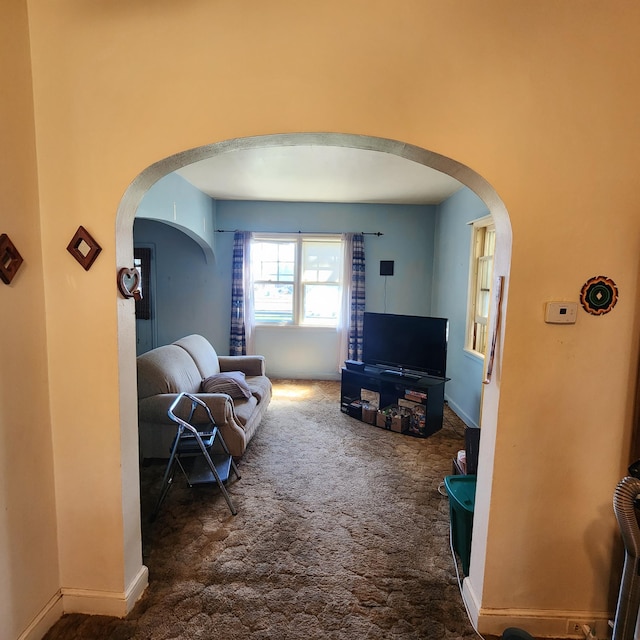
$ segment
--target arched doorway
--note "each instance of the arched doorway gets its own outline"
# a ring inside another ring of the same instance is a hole
[[[292,146],[329,146],[376,151],[395,155],[452,176],[475,193],[486,205],[494,220],[496,231],[496,250],[494,260],[494,275],[504,278],[501,309],[496,309],[496,303],[492,302],[491,314],[498,319],[504,316],[508,294],[508,279],[511,255],[511,227],[507,211],[499,196],[487,181],[468,167],[448,157],[402,142],[375,137],[332,133],[302,133],[298,134],[282,134],[233,139],[185,151],[164,159],[147,168],[132,183],[121,201],[117,217],[116,240],[116,256],[118,266],[131,266],[133,262],[132,228],[136,211],[143,196],[156,181],[168,174],[194,162],[237,150]],[[482,472],[478,479],[478,493],[474,526],[474,543],[470,575],[472,594],[481,593],[482,572],[490,499],[490,485],[499,398],[500,347],[504,340],[500,334],[492,382],[485,386],[482,410],[483,442],[481,450]],[[121,415],[124,423],[131,426],[131,433],[136,435],[137,413],[135,386],[135,319],[128,301],[120,300],[118,308],[118,327]],[[499,322],[500,332],[504,332],[504,322]]]

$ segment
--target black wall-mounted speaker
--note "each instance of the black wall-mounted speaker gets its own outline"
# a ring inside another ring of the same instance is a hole
[[[394,260],[380,260],[380,276],[394,276]]]

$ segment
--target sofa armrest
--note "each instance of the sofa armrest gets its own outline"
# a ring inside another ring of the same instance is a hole
[[[260,355],[245,355],[243,356],[220,356],[218,357],[221,372],[238,371],[244,372],[246,376],[255,376],[266,375],[265,358]]]
[[[144,422],[166,424],[177,424],[168,417],[168,410],[179,394],[160,394],[142,399],[138,403],[139,419]],[[192,394],[204,402],[209,409],[216,424],[220,426],[232,421],[234,413],[233,402],[228,394],[216,393]],[[181,419],[187,420],[192,403],[185,399],[174,411]],[[209,423],[208,417],[201,406],[197,406],[193,419],[193,425]]]

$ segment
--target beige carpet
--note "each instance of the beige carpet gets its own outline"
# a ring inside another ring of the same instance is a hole
[[[329,382],[274,381],[274,401],[239,466],[242,480],[230,482],[229,490],[239,514],[232,517],[218,489],[212,487],[188,488],[178,475],[156,521],[150,524],[147,516],[156,499],[164,465],[153,465],[142,468],[144,562],[150,569],[150,586],[126,620],[74,614],[65,616],[47,633],[46,640],[75,638],[121,640],[129,639],[344,640],[475,638],[462,604],[449,544],[448,500],[437,491],[443,477],[451,472],[451,459],[463,445],[463,424],[448,410],[444,429],[427,439],[417,439],[370,426],[344,415],[339,410],[339,384]]]

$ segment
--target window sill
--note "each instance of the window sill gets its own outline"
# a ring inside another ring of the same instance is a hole
[[[479,362],[484,362],[485,358],[485,356],[484,355],[480,353],[467,348],[463,348],[463,352],[465,356],[471,359],[475,360]]]
[[[336,332],[339,328],[325,325],[307,325],[285,324],[254,324],[254,330],[273,329],[279,330],[283,329],[286,330],[297,329],[321,331],[332,332]]]

